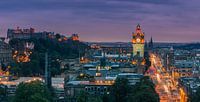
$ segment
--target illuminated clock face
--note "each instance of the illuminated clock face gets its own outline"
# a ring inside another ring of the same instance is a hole
[[[135,40],[138,42],[142,41],[138,38]]]

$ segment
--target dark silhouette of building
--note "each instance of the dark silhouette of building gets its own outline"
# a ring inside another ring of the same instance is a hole
[[[17,29],[8,29],[7,34],[7,38],[10,39],[16,39],[14,38],[21,39],[28,39],[33,38],[38,39],[43,38],[47,38],[49,34],[53,34],[53,32],[45,32],[47,31],[39,32],[35,32],[35,29],[34,28],[26,29],[20,29],[18,26]]]
[[[153,48],[153,41],[152,36],[148,45],[150,50],[154,49]]]

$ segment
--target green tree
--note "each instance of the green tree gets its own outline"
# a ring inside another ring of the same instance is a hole
[[[134,102],[132,101],[137,102],[159,102],[159,96],[156,92],[155,90],[155,86],[152,81],[151,81],[149,77],[145,76],[146,77],[141,78],[140,82],[135,85],[132,87],[132,91],[129,96],[128,101],[129,102]]]
[[[106,98],[104,95],[103,101],[105,102],[159,102],[159,97],[155,90],[155,86],[151,80],[149,79],[151,78],[144,76],[146,77],[141,78],[140,82],[135,84],[136,85],[129,85],[128,80],[124,78],[117,78],[114,85],[113,86],[111,95],[106,95]],[[112,99],[113,96],[115,99],[116,100],[108,101],[106,100],[108,99]]]
[[[16,94],[14,98],[14,102],[50,102],[52,101],[52,97],[50,92],[44,83],[40,81],[31,81],[33,82],[25,83],[20,83],[17,88],[16,90]]]
[[[87,93],[85,91],[81,91],[78,97],[77,98],[77,102],[87,102]]]
[[[100,96],[90,96],[89,94],[87,102],[103,102]]]
[[[129,102],[159,102],[159,101],[158,97],[153,94],[152,93],[147,91],[147,92],[144,91],[140,91],[130,97],[128,101]]]
[[[129,91],[130,86],[129,85],[128,80],[125,78],[117,78],[114,85],[113,84],[112,93],[114,95],[115,99],[116,102],[126,102]]]
[[[16,50],[19,52],[23,52],[25,43],[28,42],[34,43],[34,49],[31,50],[32,54],[30,56],[31,61],[27,63],[17,63],[17,62],[13,64],[11,70],[12,74],[20,76],[31,76],[44,75],[44,62],[45,54],[48,50],[49,58],[49,62],[51,63],[52,69],[52,75],[59,75],[61,72],[59,63],[55,62],[58,59],[63,60],[69,58],[78,58],[80,54],[80,56],[84,55],[85,51],[89,48],[86,44],[80,42],[74,41],[68,41],[60,42],[56,39],[52,39],[49,38],[45,39],[13,39],[9,41],[9,45],[13,48],[14,52]],[[58,39],[60,35],[57,35]]]
[[[103,102],[101,97],[100,96],[92,95],[91,95],[84,91],[81,91],[77,98],[77,102]]]

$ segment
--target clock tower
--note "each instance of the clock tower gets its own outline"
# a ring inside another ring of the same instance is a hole
[[[140,25],[138,24],[136,28],[135,33],[132,33],[132,38],[133,36],[132,40],[133,52],[133,57],[137,55],[137,56],[142,57],[144,57],[144,44],[145,46],[144,34],[141,29]]]

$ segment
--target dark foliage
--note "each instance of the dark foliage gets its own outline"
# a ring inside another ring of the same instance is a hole
[[[115,97],[115,101],[113,102],[159,102],[159,95],[156,93],[154,84],[153,83],[150,79],[149,77],[143,77],[140,82],[135,85],[132,86],[128,84],[128,80],[126,79],[117,79],[114,85],[112,91],[112,95],[114,95],[109,97]]]
[[[32,81],[34,82],[26,83],[20,83],[17,88],[16,90],[16,94],[14,98],[14,102],[52,102],[53,100],[50,92],[44,83],[43,83],[39,81]]]
[[[48,58],[51,67],[51,71],[52,75],[57,75],[61,73],[60,66],[60,62],[62,59],[73,58],[78,58],[78,57],[83,55],[88,47],[88,46],[78,41],[70,41],[72,40],[66,41],[61,41],[61,42],[56,39],[12,39],[9,43],[13,50],[21,50],[25,49],[21,46],[24,46],[25,43],[28,42],[34,43],[34,49],[31,51],[33,52],[30,57],[31,61],[26,63],[14,63],[12,64],[14,68],[12,68],[11,72],[13,72],[13,74],[20,76],[36,76],[43,75],[44,73],[45,57],[45,53],[48,52],[49,60]],[[57,37],[59,37],[58,34]]]

